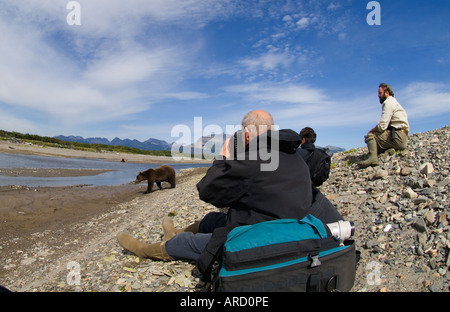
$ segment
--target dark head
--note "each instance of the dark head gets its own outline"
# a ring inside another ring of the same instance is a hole
[[[302,144],[307,143],[315,143],[317,135],[313,129],[309,127],[305,127],[299,133],[302,139]]]

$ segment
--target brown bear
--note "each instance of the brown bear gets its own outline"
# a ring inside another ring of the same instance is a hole
[[[175,188],[175,170],[170,166],[164,165],[160,167],[155,169],[149,169],[143,172],[139,172],[134,183],[137,184],[145,180],[148,180],[148,188],[144,194],[150,193],[152,190],[155,181],[159,189],[163,189],[162,188],[160,183],[165,181],[171,183],[171,188]]]

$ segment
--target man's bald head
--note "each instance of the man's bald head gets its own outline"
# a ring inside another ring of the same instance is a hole
[[[263,110],[255,110],[246,114],[242,121],[242,126],[245,137],[246,144],[253,139],[258,136],[268,131],[269,130],[273,130],[274,122],[272,116],[267,112]]]
[[[267,112],[263,110],[255,110],[246,114],[244,118],[243,117],[242,126],[244,128],[249,128],[247,127],[252,126],[256,127],[256,128],[258,135],[268,130],[272,130],[273,128],[274,122],[272,116]]]

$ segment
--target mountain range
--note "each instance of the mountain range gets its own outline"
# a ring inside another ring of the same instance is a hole
[[[157,139],[151,138],[143,142],[137,140],[125,139],[120,139],[116,137],[111,141],[105,138],[96,137],[92,138],[84,138],[80,136],[66,136],[60,135],[54,137],[64,141],[73,142],[95,144],[101,144],[117,146],[123,146],[145,150],[170,150],[172,145],[166,141]]]
[[[92,138],[84,138],[80,136],[67,136],[59,135],[54,138],[69,142],[73,142],[95,144],[101,144],[119,146],[123,146],[145,150],[171,150],[173,143],[169,143],[163,140],[151,138],[143,142],[139,141],[135,139],[120,139],[116,137],[111,141],[105,138],[96,137]],[[346,149],[329,145],[324,147],[327,148],[334,153],[345,151]],[[212,143],[213,138],[215,137],[210,136],[202,137],[202,147],[208,142]],[[193,149],[194,144],[190,145]],[[225,135],[222,141],[222,143],[225,139]]]

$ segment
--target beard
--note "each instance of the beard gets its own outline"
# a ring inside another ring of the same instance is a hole
[[[379,97],[379,101],[381,105],[382,104],[386,101],[387,98],[386,95],[382,95],[384,96]]]

